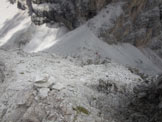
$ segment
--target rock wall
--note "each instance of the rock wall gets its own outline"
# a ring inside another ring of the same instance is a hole
[[[122,0],[124,3],[123,9],[124,13],[119,17],[115,23],[115,26],[102,32],[99,36],[103,38],[106,42],[111,42],[110,37],[116,40],[114,41],[117,42],[121,42],[123,43],[128,42],[136,46],[137,47],[149,47],[155,51],[162,57],[162,38],[161,33],[162,25],[161,27],[162,19],[162,4],[161,0],[131,0],[133,1],[126,0]],[[18,7],[24,10],[24,9],[28,9],[31,16],[33,22],[38,25],[49,22],[53,23],[54,22],[58,22],[62,23],[68,27],[71,30],[81,25],[91,18],[95,16],[98,12],[108,4],[114,2],[121,2],[121,0],[67,0],[18,0],[17,3]]]
[[[155,37],[160,34],[161,27],[160,18],[160,12],[159,5],[160,5],[158,1],[148,0],[132,0],[134,1],[129,2],[131,1],[126,2],[126,3],[123,8],[124,12],[124,14],[119,17],[114,27],[106,33],[104,35],[111,34],[118,40],[116,41],[125,42],[129,42],[137,46],[141,46],[146,44],[151,38]]]
[[[73,29],[84,23],[86,21],[96,15],[98,11],[99,11],[110,2],[113,0],[18,0],[17,3],[18,7],[23,10],[28,8],[31,15],[32,20],[35,24],[39,25],[48,22],[61,22],[65,24],[69,29]]]
[[[3,83],[5,79],[5,73],[4,75],[5,68],[5,64],[4,63],[0,61],[0,83]]]
[[[110,41],[108,37],[107,36],[113,37],[113,39],[115,38],[117,43],[118,42],[127,43],[127,42],[132,44],[136,46],[137,47],[148,47],[154,50],[162,57],[162,40],[161,36],[162,36],[161,32],[162,28],[162,4],[160,0],[133,0],[131,1],[125,0],[125,3],[123,7],[124,13],[124,14],[119,17],[115,23],[115,26],[112,28],[107,30],[102,33],[101,34],[101,35],[107,43],[108,42]]]

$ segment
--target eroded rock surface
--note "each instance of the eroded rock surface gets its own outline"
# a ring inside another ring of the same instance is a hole
[[[117,120],[121,117],[127,117],[119,112],[124,110],[123,107],[127,107],[134,93],[132,89],[141,82],[140,77],[133,74],[126,68],[118,64],[109,62],[109,63],[101,65],[93,65],[81,66],[77,64],[71,60],[61,58],[57,56],[43,53],[37,54],[29,54],[22,52],[7,52],[1,50],[0,55],[8,65],[7,66],[8,70],[4,73],[8,74],[4,82],[0,82],[0,116],[1,122],[45,122],[64,122],[62,121],[71,122],[83,122],[87,121],[94,122],[106,122],[113,121],[122,122],[126,119]],[[102,84],[109,84],[103,86]]]
[[[52,54],[39,53],[37,54],[29,54],[19,51],[8,52],[0,50],[0,57],[6,65],[0,63],[0,121],[3,122],[64,122],[119,122],[161,122],[162,104],[162,95],[161,76],[158,79],[144,80],[144,74],[137,73],[139,69],[135,69],[138,76],[132,73],[125,67],[112,62],[96,63],[95,64],[91,61],[82,63],[87,65],[79,65],[72,57],[70,60],[58,57]],[[24,10],[28,10],[33,22],[38,25],[45,23],[52,23],[57,22],[62,23],[70,29],[73,29],[88,21],[87,25],[93,31],[95,35],[101,38],[105,41],[112,44],[122,42],[127,42],[141,48],[145,47],[154,50],[160,57],[162,53],[161,24],[162,9],[160,0],[131,0],[133,1],[124,0],[120,1],[116,0],[85,0],[17,0],[17,7]],[[105,7],[109,8],[101,12],[100,17],[92,18],[96,15],[99,15],[101,9]],[[100,55],[96,52],[91,52],[95,54],[99,59]],[[141,64],[144,63],[139,59],[136,63]],[[125,50],[124,55],[128,54]],[[91,18],[94,20],[87,21]],[[4,68],[7,67],[7,72]],[[11,0],[12,3],[16,1]]]
[[[4,71],[5,73],[5,64],[4,63],[0,61],[0,81],[1,83],[4,82],[5,76]]]
[[[17,3],[17,4],[20,9],[28,9],[30,14],[32,14],[32,20],[34,23],[39,25],[47,22],[51,22],[53,21],[57,22],[61,22],[65,24],[69,29],[72,29],[77,27],[85,22],[89,19],[96,15],[97,13],[98,12],[109,3],[112,1],[110,0],[18,0]]]

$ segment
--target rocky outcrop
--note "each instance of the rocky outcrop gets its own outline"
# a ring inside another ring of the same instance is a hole
[[[131,1],[127,1],[123,8],[124,12],[124,14],[120,16],[112,29],[107,31],[105,34],[105,35],[109,35],[107,34],[114,36],[118,42],[128,42],[133,44],[137,46],[137,47],[142,46],[144,46],[150,42],[153,38],[158,36],[159,35],[161,30],[160,11],[160,6],[159,8],[160,2],[157,0],[156,1],[150,0],[135,0]]]
[[[130,118],[135,119],[137,119],[138,117],[139,121],[141,117],[141,121],[139,122],[161,122],[162,120],[161,114],[162,112],[162,75],[160,75],[156,78],[151,79],[153,80],[145,80],[145,83],[144,83],[136,88],[137,89],[134,89],[137,94],[137,98],[133,100],[129,106],[131,110],[135,112]]]
[[[3,62],[0,62],[0,83],[4,82],[5,78],[4,69],[5,71],[5,66]]]
[[[61,22],[66,25],[69,29],[72,29],[77,27],[82,24],[89,19],[96,15],[98,11],[99,11],[110,2],[113,0],[86,0],[88,1],[80,0],[18,0],[17,3],[18,7],[23,10],[28,8],[31,15],[31,13],[32,13],[31,17],[33,22],[38,25],[49,22]]]
[[[162,8],[161,1],[159,0],[133,0],[131,1],[125,0],[123,6],[123,13],[119,18],[118,16],[117,21],[113,22],[116,24],[110,29],[108,28],[107,30],[101,31],[101,33],[99,36],[103,38],[103,40],[104,40],[109,43],[114,43],[118,42],[121,43],[130,43],[136,46],[137,47],[143,48],[144,47],[150,48],[159,54],[160,57],[162,57],[162,36],[161,32],[162,28]]]

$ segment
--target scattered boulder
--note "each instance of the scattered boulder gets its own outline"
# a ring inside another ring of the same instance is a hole
[[[115,83],[112,81],[107,80],[99,79],[99,84],[97,90],[98,88],[98,91],[108,94],[113,92],[117,92],[118,90],[118,89]]]

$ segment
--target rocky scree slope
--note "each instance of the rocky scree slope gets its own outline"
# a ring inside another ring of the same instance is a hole
[[[22,52],[16,51],[14,52],[4,51],[0,50],[0,59],[3,59],[3,65],[5,68],[4,72],[5,80],[0,83],[0,121],[3,122],[47,122],[53,122],[51,121],[60,122],[64,121],[67,122],[82,122],[86,121],[95,122],[99,122],[120,121],[120,116],[125,120],[125,115],[121,115],[120,112],[124,111],[126,112],[125,108],[127,107],[134,93],[133,88],[142,82],[142,80],[139,76],[132,74],[129,70],[122,66],[115,63],[110,63],[103,65],[94,65],[82,66],[78,65],[74,58],[65,59],[61,58],[55,55],[51,55],[44,53],[33,54],[29,54]]]
[[[162,118],[161,119],[162,102],[161,100],[162,96],[161,92],[162,88],[162,78],[154,79],[148,78],[143,80],[140,76],[134,74],[131,70],[113,62],[97,65],[80,65],[76,59],[68,57],[66,59],[53,54],[44,53],[30,54],[20,51],[6,51],[0,50],[1,67],[0,68],[2,72],[1,74],[0,91],[0,122],[54,122],[83,122],[87,121],[94,122],[137,122],[161,122]]]
[[[29,54],[21,51],[6,51],[0,50],[0,59],[3,59],[2,66],[5,67],[4,74],[5,79],[0,84],[0,121],[3,122],[54,122],[83,122],[87,121],[94,122],[124,122],[122,121],[131,122],[160,122],[161,120],[160,116],[161,104],[160,102],[161,94],[156,95],[161,92],[152,92],[151,97],[146,97],[148,85],[150,86],[150,81],[145,82],[138,76],[130,72],[127,68],[112,62],[100,65],[91,65],[83,66],[79,65],[75,59],[70,57],[66,59],[60,57],[53,54],[50,55],[45,53]],[[155,86],[156,90],[160,90],[159,83],[161,85],[161,81]],[[146,100],[147,104],[140,101]],[[154,97],[158,100],[154,101],[153,97]],[[155,108],[155,104],[160,105]],[[154,118],[150,117],[153,113]],[[146,89],[140,88],[139,86],[146,88]],[[148,99],[153,101],[149,103]]]
[[[133,73],[139,73],[135,70],[126,68],[109,60],[95,65],[91,62],[86,65],[82,65],[75,59],[71,58],[67,59],[61,58],[52,54],[39,53],[35,54],[29,54],[22,51],[8,51],[0,50],[1,55],[0,56],[1,61],[0,66],[0,93],[2,94],[0,97],[0,121],[5,122],[17,122],[21,121],[26,122],[42,122],[53,121],[60,122],[64,121],[71,122],[80,122],[84,121],[97,122],[105,122],[109,121],[122,122],[124,121],[129,122],[161,122],[162,119],[160,115],[162,110],[161,103],[162,96],[161,93],[161,78],[145,78],[140,75],[143,79]],[[134,0],[130,2],[126,0],[120,1],[116,0],[112,1],[100,0],[102,1],[87,0],[79,1],[61,0],[42,1],[18,0],[17,3],[19,8],[28,10],[33,22],[39,25],[46,22],[53,23],[54,21],[61,22],[70,29],[73,29],[84,23],[91,18],[86,24],[87,27],[82,27],[81,32],[85,29],[90,33],[97,43],[92,45],[99,44],[99,40],[97,36],[109,43],[129,42],[142,50],[145,54],[148,53],[148,49],[151,52],[148,56],[153,53],[154,56],[158,56],[151,49],[155,50],[160,57],[160,43],[160,20],[160,1],[144,0]],[[102,14],[98,17],[107,18],[103,20],[95,16],[107,3],[111,9],[115,6],[117,10],[122,10],[116,12],[115,17],[112,11],[104,11],[110,14]],[[27,20],[28,21],[21,25],[29,25],[31,21]],[[126,55],[129,53],[125,49],[122,53]],[[116,46],[117,50],[121,50],[121,46]],[[153,35],[154,31],[157,31],[157,35]],[[25,43],[30,40],[24,38]],[[39,30],[37,25],[35,32]],[[142,35],[147,35],[141,37],[141,31],[142,29]],[[83,50],[90,50],[83,47]],[[30,26],[31,31],[34,26]],[[138,65],[142,62],[139,60]],[[75,7],[77,3],[79,7]],[[74,30],[72,33],[78,32]],[[85,37],[89,40],[89,36]],[[124,46],[128,48],[132,46]],[[47,32],[52,32],[47,29]],[[3,31],[2,36],[6,31]],[[24,35],[27,33],[24,30]],[[38,39],[36,42],[40,43]],[[158,48],[156,47],[158,43]]]

